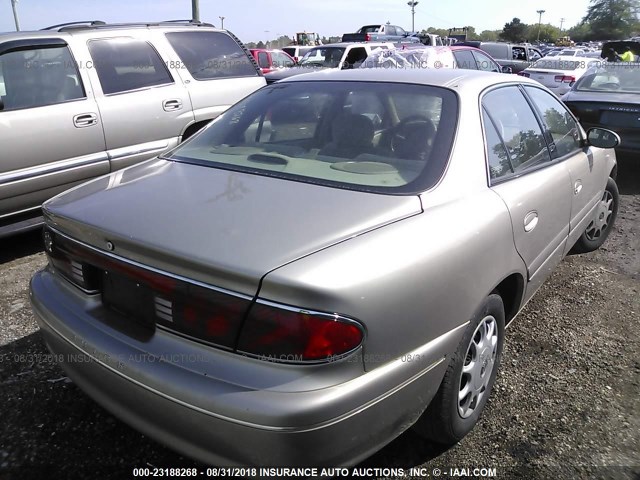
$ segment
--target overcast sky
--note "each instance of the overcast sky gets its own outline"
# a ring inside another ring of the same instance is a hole
[[[225,16],[224,25],[245,42],[273,39],[279,34],[291,36],[300,31],[314,32],[327,37],[354,31],[362,25],[388,22],[411,30],[411,10],[405,0],[200,0],[201,20],[220,26],[220,16]],[[589,4],[589,0],[538,0],[528,5],[512,0],[419,0],[415,14],[415,28],[421,30],[429,27],[446,28],[470,25],[475,27],[476,31],[500,29],[515,16],[525,23],[538,23],[537,10],[545,10],[541,22],[560,26],[561,18],[565,18],[564,29],[577,24],[585,14]],[[191,18],[191,0],[18,0],[18,13],[21,30],[34,30],[55,24],[78,20],[100,20],[111,22],[154,21]],[[10,0],[0,0],[0,32],[15,30]]]

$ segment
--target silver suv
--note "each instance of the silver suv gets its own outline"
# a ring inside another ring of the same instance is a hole
[[[153,157],[175,146],[239,100],[264,85],[265,81],[251,56],[238,39],[229,32],[203,23],[184,22],[108,25],[103,22],[83,22],[55,26],[41,31],[0,34],[0,213],[0,237],[40,225],[40,203],[56,194],[86,180]]]

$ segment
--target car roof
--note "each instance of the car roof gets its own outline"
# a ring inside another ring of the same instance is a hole
[[[62,38],[66,36],[85,35],[93,35],[97,32],[124,31],[132,29],[167,30],[193,31],[202,29],[214,31],[226,32],[226,30],[219,29],[208,23],[196,23],[183,20],[179,21],[153,22],[110,24],[97,21],[96,25],[91,22],[76,22],[49,27],[40,30],[30,31],[6,32],[0,32],[0,40],[5,41],[34,38],[35,39],[44,37],[49,38],[53,37]]]
[[[358,81],[406,83],[430,85],[454,88],[459,91],[464,90],[471,90],[479,92],[490,86],[504,84],[528,84],[540,86],[538,82],[524,77],[500,74],[475,70],[457,69],[383,69],[357,68],[359,69],[339,70],[331,69],[297,75],[283,80],[278,83],[306,81]]]

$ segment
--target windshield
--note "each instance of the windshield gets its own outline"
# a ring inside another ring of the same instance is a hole
[[[581,91],[609,91],[619,93],[640,93],[640,70],[637,65],[621,63],[608,63],[599,68],[594,68],[586,72],[576,84],[575,89]]]
[[[321,48],[315,48],[306,53],[299,63],[299,65],[308,66],[316,66],[328,68],[338,68],[340,65],[342,57],[345,51],[345,48],[333,47],[325,47]]]
[[[331,81],[278,83],[262,89],[235,105],[213,122],[203,131],[173,151],[169,158],[178,161],[348,188],[393,193],[413,193],[425,190],[438,181],[448,160],[457,119],[457,96],[449,90],[437,87],[396,83],[340,82]]]

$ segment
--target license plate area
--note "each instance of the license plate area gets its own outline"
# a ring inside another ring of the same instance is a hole
[[[102,274],[102,302],[105,307],[116,312],[137,323],[151,328],[155,328],[155,319],[153,303],[153,295],[151,290],[126,276],[112,272],[104,271]]]

